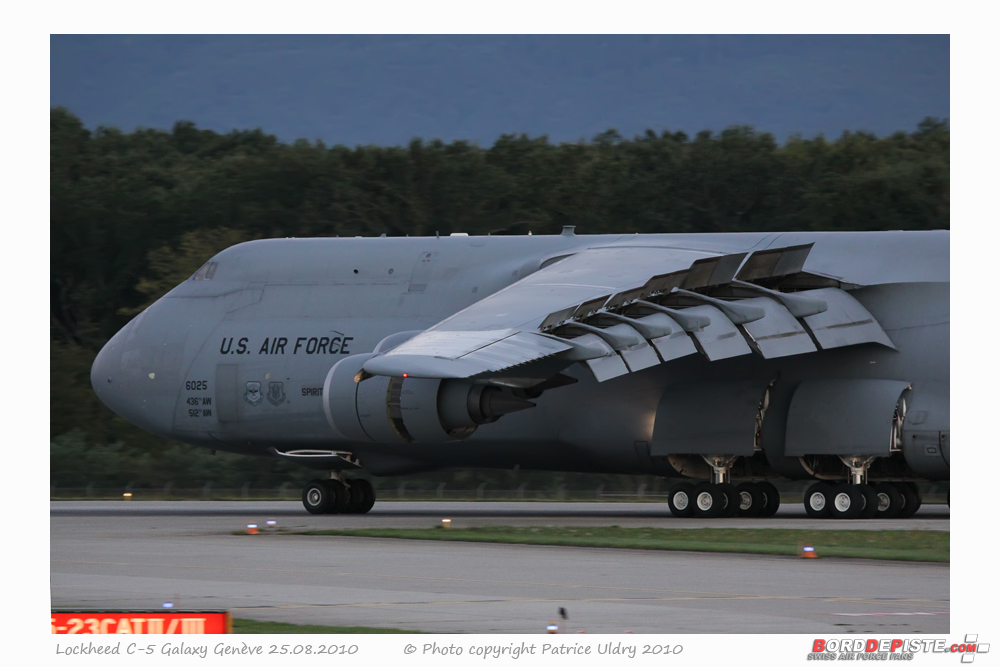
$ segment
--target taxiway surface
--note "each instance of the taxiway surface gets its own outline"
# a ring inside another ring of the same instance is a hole
[[[446,513],[456,525],[597,525],[694,527],[698,522],[672,520],[654,506],[580,503],[380,503],[367,516],[309,516],[296,503],[154,502],[51,502],[51,591],[53,607],[92,608],[156,608],[168,600],[180,608],[228,608],[238,617],[301,623],[387,627],[433,632],[541,632],[560,607],[568,609],[568,631],[660,633],[752,633],[949,632],[949,565],[872,561],[582,548],[266,534],[243,537],[232,532],[273,517],[286,529],[387,526],[414,527],[436,525]],[[915,521],[948,530],[947,507],[926,506],[916,518],[901,522],[817,522],[781,515],[753,527],[889,527],[916,528]],[[720,528],[726,519],[704,522]]]

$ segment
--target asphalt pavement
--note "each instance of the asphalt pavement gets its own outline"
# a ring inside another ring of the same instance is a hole
[[[741,555],[270,534],[234,535],[251,521],[261,525],[270,517],[287,529],[388,526],[429,527],[451,517],[454,525],[603,525],[676,527],[721,526],[825,528],[918,528],[949,530],[947,506],[927,506],[907,521],[814,522],[789,507],[768,520],[676,520],[655,505],[612,503],[487,503],[379,502],[368,516],[310,516],[297,503],[108,501],[50,503],[52,606],[79,608],[155,608],[172,601],[176,608],[231,609],[235,617],[301,623],[387,627],[429,632],[498,633],[541,633],[562,606],[569,613],[563,631],[659,633],[948,633],[950,608],[949,565],[848,559]]]

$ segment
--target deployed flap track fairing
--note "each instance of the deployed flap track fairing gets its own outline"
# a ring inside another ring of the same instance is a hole
[[[783,276],[799,274],[812,244],[753,253],[736,276],[745,253],[698,260],[689,269],[652,277],[644,286],[610,296],[600,303],[593,302],[549,314],[539,327],[542,331],[576,345],[578,358],[590,368],[598,382],[697,352],[710,362],[752,353],[770,359],[865,343],[877,343],[891,348],[895,347],[869,312],[847,292],[834,287],[787,293],[769,289],[748,280],[774,284]],[[599,351],[594,339],[581,336],[579,331],[587,331],[608,343],[600,355],[588,359],[580,348],[585,346],[595,354]],[[709,295],[721,291],[720,298]]]

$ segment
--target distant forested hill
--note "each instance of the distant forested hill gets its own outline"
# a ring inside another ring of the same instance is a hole
[[[576,224],[578,233],[927,229],[949,229],[949,128],[947,122],[928,118],[915,130],[880,138],[864,133],[846,133],[837,138],[792,138],[780,146],[771,135],[741,126],[714,133],[653,132],[627,139],[610,129],[588,142],[552,144],[544,137],[503,135],[491,147],[414,139],[407,147],[332,147],[300,141],[285,145],[259,129],[222,135],[179,121],[171,131],[99,129],[90,133],[69,110],[51,109],[51,437],[75,431],[84,441],[142,448],[163,444],[116,418],[95,399],[89,385],[89,366],[102,344],[136,312],[195,271],[210,256],[233,243],[256,238],[294,236],[474,234],[558,233],[563,224]]]

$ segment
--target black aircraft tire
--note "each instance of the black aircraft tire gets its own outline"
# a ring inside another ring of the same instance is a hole
[[[875,484],[875,489],[879,499],[876,517],[883,519],[896,519],[903,510],[904,499],[899,490],[893,485],[886,482]]]
[[[695,502],[694,515],[697,518],[716,518],[722,515],[725,508],[726,501],[723,490],[716,485],[708,482],[702,482],[695,487],[694,498]]]
[[[830,495],[830,517],[837,519],[856,519],[861,515],[865,504],[865,498],[859,487],[843,482],[832,487]]]
[[[722,511],[718,516],[727,518],[736,517],[740,502],[740,499],[733,484],[726,482],[716,485],[723,495],[724,506]]]
[[[364,499],[357,513],[362,514],[369,512],[375,504],[376,496],[375,491],[371,483],[365,479],[357,479],[352,482],[352,485],[358,485],[362,492]]]
[[[302,494],[302,501],[303,505],[308,512],[312,514],[323,514],[328,512],[334,501],[333,493],[325,480],[313,479],[304,486]]]
[[[821,481],[810,486],[806,491],[803,502],[807,515],[811,518],[817,519],[822,518],[828,518],[830,515],[831,488],[829,484]]]
[[[347,499],[345,505],[344,513],[352,514],[356,514],[360,513],[360,509],[364,503],[365,499],[364,491],[362,490],[361,485],[357,484],[358,480],[351,480],[348,482],[349,486],[346,490]]]
[[[736,486],[735,490],[738,502],[736,514],[740,517],[755,517],[762,516],[767,500],[764,490],[757,484],[750,482],[745,482]]]
[[[765,503],[759,516],[762,517],[771,517],[776,514],[781,504],[780,495],[776,487],[769,482],[760,482],[756,484],[763,493],[765,497]]]
[[[871,519],[876,518],[878,505],[878,495],[872,485],[866,484],[861,484],[858,487],[865,499],[865,504],[860,516],[857,518],[864,519]]]
[[[904,519],[912,517],[920,508],[922,501],[919,491],[915,484],[908,482],[891,483],[901,494],[904,500],[903,506],[898,518]]]
[[[327,485],[330,489],[333,499],[327,513],[332,514],[346,513],[346,506],[348,495],[346,487],[340,482],[334,479],[326,480]]]
[[[682,482],[671,488],[668,497],[668,506],[672,515],[678,518],[688,518],[694,515],[694,486],[686,482]]]

